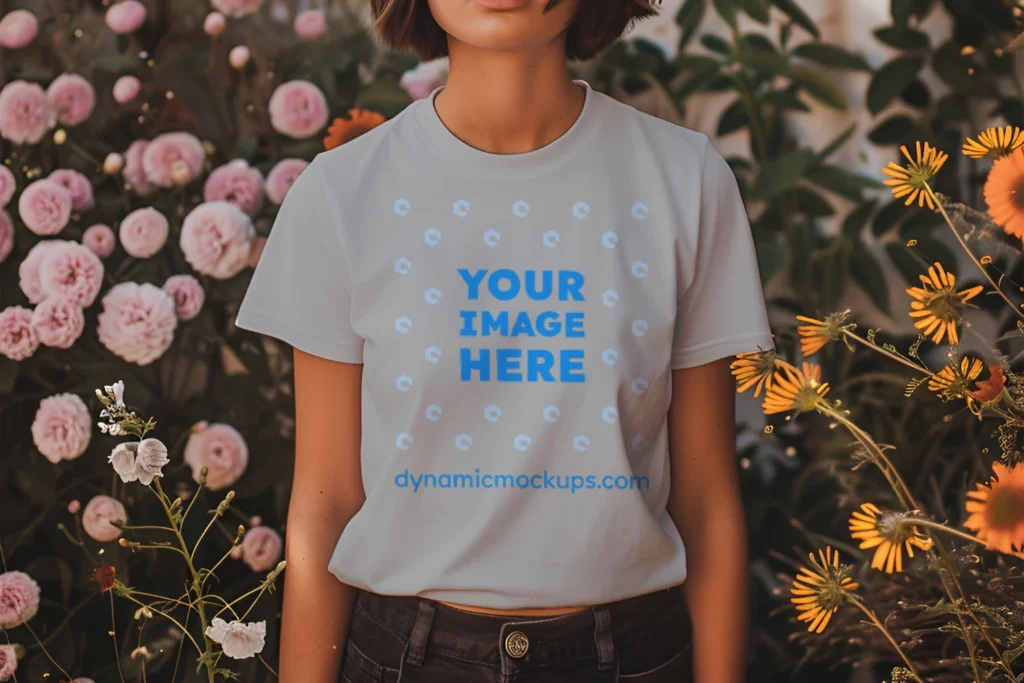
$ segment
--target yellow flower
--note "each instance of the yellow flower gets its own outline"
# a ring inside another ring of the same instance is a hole
[[[772,374],[777,367],[787,363],[777,358],[777,352],[773,349],[767,351],[745,352],[737,355],[736,360],[731,363],[730,369],[737,382],[737,393],[742,393],[751,387],[755,387],[754,396],[758,397],[763,387],[772,388]]]
[[[909,315],[917,320],[913,326],[927,335],[932,335],[932,343],[939,344],[947,336],[951,345],[959,344],[957,325],[963,320],[960,311],[964,303],[975,297],[983,290],[983,286],[979,285],[959,292],[955,291],[955,275],[944,270],[940,263],[936,262],[929,268],[928,274],[919,276],[923,286],[910,288],[905,291],[915,300],[911,302],[912,310]]]
[[[1005,156],[1024,145],[1024,130],[1009,125],[1003,128],[995,128],[991,127],[979,134],[977,142],[969,137],[962,148],[963,153],[970,158],[981,159],[991,154],[997,158]]]
[[[808,324],[796,327],[800,337],[802,355],[806,357],[813,355],[831,341],[837,341],[842,338],[843,329],[853,326],[843,324],[850,312],[848,309],[842,312],[833,313],[827,316],[824,321],[798,315],[795,319]]]
[[[952,361],[940,371],[929,378],[928,387],[932,392],[941,393],[945,397],[950,399],[957,398],[963,398],[966,393],[974,387],[974,381],[984,370],[985,364],[979,359],[964,355],[958,363]]]
[[[849,521],[849,528],[854,539],[861,539],[860,549],[876,548],[871,567],[888,573],[901,572],[903,568],[902,552],[905,546],[908,556],[912,558],[914,547],[927,551],[933,546],[933,540],[920,534],[904,521],[907,517],[906,513],[892,512],[883,512],[871,503],[863,503],[860,511],[854,511]]]
[[[922,148],[922,142],[916,142],[916,159],[912,157],[905,146],[901,146],[901,151],[910,163],[906,168],[891,161],[882,172],[891,177],[883,183],[890,186],[895,197],[900,198],[906,197],[905,205],[910,206],[916,198],[921,206],[927,205],[930,209],[934,209],[934,204],[930,196],[925,190],[926,185],[939,171],[948,158],[948,154],[939,151],[926,142]]]
[[[855,590],[858,586],[849,576],[849,566],[840,566],[838,553],[827,547],[824,551],[818,550],[818,557],[809,553],[811,568],[802,567],[791,585],[791,601],[799,613],[797,617],[798,621],[808,622],[808,632],[822,633],[830,620],[846,597],[847,592]]]
[[[995,223],[1003,228],[1006,233],[1024,239],[1024,148],[1019,148],[1015,152],[995,161],[990,171],[984,187],[984,195],[988,208],[988,212]]]
[[[1007,466],[997,462],[993,466],[993,471],[996,476],[985,485],[979,484],[976,489],[967,493],[966,511],[969,515],[963,526],[976,532],[976,536],[990,548],[1007,553],[1012,553],[1015,547],[1024,551],[1024,465]]]
[[[820,366],[810,364],[805,362],[802,371],[785,364],[773,374],[772,384],[767,391],[763,406],[763,412],[767,415],[790,411],[807,412],[815,409],[822,404],[829,389],[829,384],[820,382]]]

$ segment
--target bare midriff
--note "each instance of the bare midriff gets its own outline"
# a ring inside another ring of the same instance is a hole
[[[588,608],[582,607],[538,608],[514,610],[498,610],[446,602],[440,602],[442,604],[461,611],[483,614],[505,616],[538,617],[549,617],[565,615],[581,611]]]

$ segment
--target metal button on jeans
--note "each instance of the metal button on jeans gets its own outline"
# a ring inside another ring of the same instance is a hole
[[[519,631],[510,632],[505,641],[505,648],[509,656],[517,659],[523,657],[527,652],[529,645],[529,641],[525,634]]]

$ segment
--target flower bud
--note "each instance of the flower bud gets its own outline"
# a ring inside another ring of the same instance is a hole
[[[245,46],[236,46],[229,52],[229,62],[233,68],[240,70],[244,68],[248,64],[251,55],[249,49]]]
[[[124,159],[122,155],[117,153],[109,153],[104,161],[103,169],[106,174],[113,175],[120,173],[124,166]]]
[[[63,145],[67,140],[67,132],[63,129],[57,129],[53,134],[53,141],[58,145]]]
[[[206,34],[212,36],[218,36],[222,34],[226,27],[226,20],[224,15],[215,11],[208,14],[204,20],[203,29]]]
[[[171,177],[172,181],[175,185],[180,187],[188,184],[192,180],[191,171],[186,161],[179,159],[171,164]]]

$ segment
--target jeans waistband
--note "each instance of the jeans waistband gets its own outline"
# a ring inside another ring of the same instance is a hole
[[[615,657],[615,648],[642,636],[670,618],[682,607],[681,590],[675,587],[648,594],[588,608],[565,615],[550,617],[526,617],[484,614],[464,611],[428,599],[402,596],[386,596],[360,591],[356,606],[365,616],[408,642],[405,660],[412,665],[420,665],[427,651],[461,660],[495,667],[504,671],[520,671],[555,665],[585,658],[597,658],[599,668],[612,668]],[[512,656],[506,643],[514,632],[523,633],[530,655],[527,659]]]

